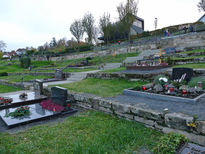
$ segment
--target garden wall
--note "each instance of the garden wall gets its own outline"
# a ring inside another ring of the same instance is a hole
[[[100,73],[89,73],[87,74],[87,78],[91,78],[106,79],[120,79],[118,78],[125,79],[137,79],[150,80],[154,79],[154,77],[160,74],[164,74],[162,73],[158,73],[142,74],[137,74],[121,73],[104,73],[98,72]],[[168,75],[170,74],[166,73],[164,73]]]
[[[40,72],[30,72],[28,73],[8,73],[8,76],[20,76],[18,75],[22,76],[26,75],[39,76],[55,76],[55,73]],[[65,72],[66,73],[62,73],[64,74],[66,78],[70,77],[71,73]]]
[[[3,85],[15,87],[24,89],[25,88],[24,84],[11,82],[4,80],[0,80],[0,85]]]
[[[188,126],[188,124],[193,122],[193,117],[180,113],[172,113],[160,112],[152,110],[139,107],[136,105],[121,104],[121,103],[114,101],[107,100],[103,98],[94,95],[88,94],[78,93],[72,92],[68,92],[68,98],[74,103],[71,105],[74,105],[88,109],[92,109],[104,112],[121,118],[125,118],[125,119],[142,123],[149,127],[160,130],[161,131],[166,133],[171,132],[175,132],[186,135],[191,141],[202,145],[205,145],[205,122],[201,121],[197,121],[197,126],[196,128]],[[44,89],[44,93],[50,94],[50,89],[46,88],[48,89]]]

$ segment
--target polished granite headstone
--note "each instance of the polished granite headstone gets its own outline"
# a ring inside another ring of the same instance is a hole
[[[177,80],[181,78],[182,76],[182,75],[186,74],[185,78],[186,82],[189,82],[193,76],[193,69],[191,68],[173,68],[172,75],[172,80]]]
[[[187,144],[177,153],[182,154],[205,154],[205,147],[199,146],[195,144],[189,143]]]
[[[65,88],[60,87],[56,86],[57,87],[52,87],[51,90],[51,98],[52,102],[53,102],[62,106],[67,106],[67,102],[66,104],[67,100],[67,89]]]

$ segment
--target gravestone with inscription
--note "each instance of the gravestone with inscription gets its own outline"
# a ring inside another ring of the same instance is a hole
[[[43,82],[40,80],[36,79],[33,84],[35,95],[37,95],[38,96],[43,94]]]
[[[186,77],[183,79],[187,82],[189,82],[191,79],[193,75],[193,69],[191,68],[173,68],[172,75],[172,80],[178,80],[182,78],[182,76]]]
[[[67,89],[65,88],[60,87],[56,86],[57,87],[52,87],[51,90],[51,98],[52,102],[53,102],[62,106],[66,107],[67,105]]]
[[[187,144],[186,145],[181,148],[183,149],[180,149],[178,153],[181,154],[205,154],[205,147],[200,146],[195,144],[189,143]]]
[[[60,80],[64,79],[63,72],[62,70],[58,69],[56,69],[55,72],[55,78]]]

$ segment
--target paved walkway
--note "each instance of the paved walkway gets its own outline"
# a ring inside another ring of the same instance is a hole
[[[106,70],[117,68],[121,66],[121,63],[109,63],[105,65],[103,70],[96,70],[83,72],[79,72],[71,73],[71,75],[68,79],[67,77],[67,80],[61,81],[57,81],[44,83],[44,86],[53,85],[65,84],[70,83],[77,82],[82,80],[85,79],[88,73],[96,73],[101,71]]]
[[[123,104],[126,104],[135,105],[143,108],[150,109],[161,112],[166,108],[171,112],[178,112],[193,116],[193,115],[197,115],[198,119],[201,120],[205,120],[205,98],[202,98],[200,102],[196,103],[188,103],[174,102],[162,101],[150,99],[142,97],[139,97],[127,95],[119,95],[113,98],[107,98],[109,99],[117,101]]]

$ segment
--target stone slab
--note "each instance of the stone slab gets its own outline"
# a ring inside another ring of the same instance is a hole
[[[36,103],[36,104],[29,105],[31,114],[28,116],[23,117],[19,118],[5,117],[5,115],[16,110],[18,108],[13,108],[2,110],[0,112],[0,117],[4,123],[5,123],[8,128],[11,128],[20,125],[33,122],[35,121],[39,121],[45,119],[52,118],[50,117],[58,116],[62,114],[69,114],[77,111],[76,109],[72,109],[72,108],[64,112],[56,112],[50,111],[41,107],[40,103]]]
[[[205,147],[200,146],[195,144],[189,143],[186,144],[186,145],[182,147],[182,149],[177,153],[182,154],[204,154],[205,152]]]

